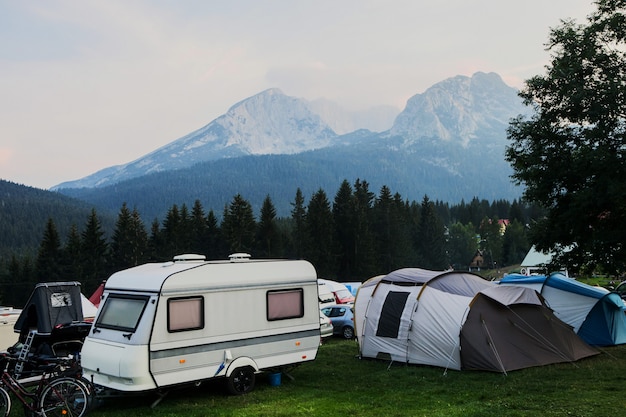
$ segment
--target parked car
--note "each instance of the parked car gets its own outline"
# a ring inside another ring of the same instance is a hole
[[[355,337],[354,328],[354,320],[353,307],[349,305],[334,305],[322,308],[321,311],[331,320],[333,328],[333,334],[342,336],[346,339],[352,339]]]
[[[626,281],[623,281],[616,287],[614,291],[618,293],[623,300],[626,301]]]
[[[320,311],[320,328],[321,338],[325,338],[333,335],[333,331],[334,331],[332,323],[330,318]]]

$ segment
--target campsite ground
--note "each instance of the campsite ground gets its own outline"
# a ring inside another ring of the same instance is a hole
[[[626,370],[626,346],[603,348],[599,355],[576,362],[532,368],[503,374],[471,371],[449,371],[439,368],[393,364],[383,361],[358,359],[358,348],[356,342],[332,338],[321,346],[316,360],[302,365],[292,371],[293,381],[283,376],[281,386],[270,386],[265,375],[259,375],[256,389],[250,394],[242,396],[228,396],[217,382],[172,392],[154,410],[149,407],[155,396],[110,400],[91,412],[90,416],[116,416],[122,414],[163,417],[168,416],[321,416],[338,415],[361,416],[531,416],[609,416],[622,415],[626,409],[626,398],[622,395]],[[15,410],[13,416],[19,415],[20,410]]]

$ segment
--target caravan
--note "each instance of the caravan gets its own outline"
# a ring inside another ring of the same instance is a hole
[[[183,255],[175,257],[173,262],[146,264],[115,273],[107,280],[92,330],[86,339],[81,354],[84,375],[99,386],[119,391],[134,392],[153,390],[220,377],[225,378],[232,394],[243,394],[253,389],[256,373],[265,370],[275,370],[315,359],[320,341],[320,326],[316,271],[307,261],[269,260],[251,260],[249,255],[238,254],[227,261],[205,261],[202,255]]]

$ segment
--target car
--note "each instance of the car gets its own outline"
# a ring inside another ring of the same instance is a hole
[[[340,304],[325,307],[320,310],[328,317],[329,317],[332,323],[334,335],[339,335],[346,339],[352,339],[355,337],[354,326],[354,320],[353,307],[349,305]]]
[[[616,287],[614,291],[618,293],[623,300],[626,301],[626,281],[623,281]]]
[[[355,299],[355,298],[351,292],[344,284],[335,281],[324,279],[318,279],[318,282],[326,285],[330,290],[334,296],[334,300],[336,304],[353,304]]]
[[[321,310],[320,312],[320,329],[321,337],[322,339],[328,337],[332,336],[334,331],[331,319],[325,315]]]

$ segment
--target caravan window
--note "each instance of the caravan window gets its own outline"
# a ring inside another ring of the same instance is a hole
[[[116,330],[133,332],[137,329],[138,324],[149,298],[146,296],[132,296],[110,295],[106,300],[101,312],[95,325],[97,327],[107,328]]]
[[[197,296],[196,297],[172,298],[168,300],[168,332],[174,332],[190,330],[196,330],[204,328],[204,301],[203,297]]]
[[[267,320],[270,321],[294,318],[299,318],[304,316],[304,305],[303,289],[294,289],[290,290],[267,291]]]

